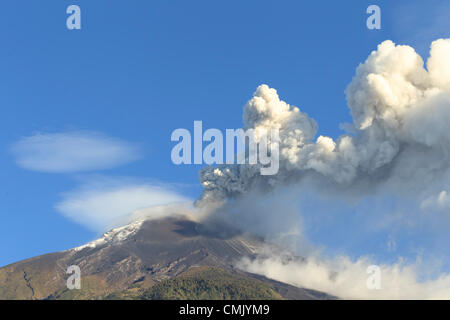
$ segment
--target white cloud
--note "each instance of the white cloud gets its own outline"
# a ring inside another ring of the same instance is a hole
[[[22,138],[12,146],[12,152],[16,158],[16,163],[20,166],[29,170],[54,173],[77,172],[96,170],[109,169],[135,160],[139,158],[139,153],[136,146],[123,140],[109,137],[96,132],[68,132],[64,133],[59,133],[45,134],[41,133]]]
[[[166,215],[178,213],[186,211],[191,202],[188,198],[181,195],[168,187],[143,183],[133,183],[122,179],[110,180],[97,180],[88,183],[77,189],[63,194],[63,200],[54,206],[58,212],[80,224],[84,225],[93,230],[101,232],[111,228],[123,225],[139,218],[148,217],[159,218]]]

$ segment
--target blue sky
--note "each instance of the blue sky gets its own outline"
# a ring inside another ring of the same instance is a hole
[[[138,181],[150,181],[177,187],[185,197],[195,199],[202,190],[197,178],[200,166],[174,166],[170,158],[171,144],[170,135],[175,128],[191,128],[194,120],[202,120],[205,127],[222,129],[241,127],[242,108],[258,85],[265,83],[277,89],[281,97],[300,108],[319,123],[319,133],[335,137],[342,133],[338,124],[351,121],[343,90],[351,80],[356,68],[381,41],[388,39],[416,47],[424,56],[432,39],[449,36],[447,19],[436,19],[436,15],[443,16],[444,1],[429,1],[427,6],[418,1],[219,1],[124,1],[98,0],[46,1],[4,0],[0,16],[0,105],[2,109],[0,144],[0,266],[40,254],[67,249],[92,240],[99,233],[60,214],[55,206],[69,193],[92,184],[92,180],[123,182],[133,185]],[[57,134],[62,132],[75,132],[77,139],[94,131],[101,144],[130,144],[140,150],[133,159],[120,159],[109,167],[100,165],[81,170],[70,168],[53,172],[34,170],[19,164],[13,146],[24,138],[41,134]],[[366,29],[366,8],[371,4],[380,5],[382,12],[382,30]],[[80,5],[82,12],[82,30],[66,29],[66,8],[72,4]],[[342,247],[351,246],[348,238],[337,244],[336,239],[318,231],[312,235],[314,240]],[[368,251],[382,250],[377,243],[363,247]],[[337,234],[345,232],[345,225],[335,229]],[[354,252],[362,251],[363,246],[358,246]]]

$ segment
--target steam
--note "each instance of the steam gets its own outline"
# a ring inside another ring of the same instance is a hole
[[[373,263],[369,257],[362,257],[353,262],[348,256],[338,256],[332,259],[327,259],[311,257],[305,260],[293,260],[287,255],[267,251],[264,256],[252,261],[245,257],[237,266],[250,272],[264,275],[269,278],[275,279],[295,286],[311,288],[345,299],[450,299],[450,275],[444,274],[434,279],[421,281],[418,276],[421,272],[422,262],[418,261],[416,263],[408,264],[401,260],[393,264],[383,264],[378,266],[380,274],[380,288],[371,290],[367,285],[369,277],[367,270]]]
[[[268,191],[280,187],[299,183],[309,177],[313,182],[352,192],[363,185],[371,191],[383,184],[400,187],[406,191],[423,190],[432,182],[435,186],[449,171],[450,132],[448,126],[450,117],[450,39],[440,39],[432,43],[425,70],[423,59],[410,46],[396,45],[391,41],[382,42],[357,69],[354,77],[346,90],[346,98],[354,122],[349,127],[352,134],[345,134],[335,139],[325,136],[316,137],[317,123],[298,108],[290,105],[280,99],[276,90],[265,85],[259,86],[253,96],[244,108],[243,120],[245,129],[253,129],[257,132],[263,130],[280,129],[280,168],[278,174],[271,176],[261,176],[256,165],[226,165],[218,167],[208,167],[199,172],[204,191],[197,204],[204,205],[223,202],[230,198],[238,197],[252,190]]]
[[[279,172],[272,176],[261,176],[258,165],[226,165],[215,167],[207,167],[200,172],[200,179],[204,189],[196,207],[212,207],[209,222],[221,225],[227,223],[270,240],[302,257],[288,256],[272,249],[261,253],[257,259],[239,261],[238,266],[243,269],[298,286],[319,290],[344,298],[373,298],[396,299],[450,298],[450,275],[440,273],[438,264],[406,261],[400,258],[394,264],[380,264],[382,289],[370,291],[367,286],[367,267],[376,263],[368,255],[354,259],[345,254],[326,256],[316,245],[308,243],[304,230],[303,212],[298,212],[296,201],[301,201],[307,192],[333,203],[336,199],[348,204],[367,196],[396,197],[406,213],[398,223],[414,227],[412,222],[425,210],[450,211],[450,201],[447,191],[450,187],[447,182],[450,177],[450,76],[450,38],[432,42],[430,56],[425,64],[421,57],[410,46],[396,45],[391,41],[381,43],[358,68],[346,91],[347,102],[354,123],[342,125],[348,133],[335,139],[317,134],[318,124],[298,108],[281,100],[276,90],[264,84],[259,86],[244,108],[243,119],[244,129],[253,129],[257,132],[266,132],[272,129],[279,129]],[[385,213],[371,212],[381,218],[379,225],[388,224],[398,218],[398,212],[389,218]],[[396,241],[390,238],[387,250],[392,250]],[[278,199],[287,191],[291,194],[289,199]],[[442,218],[437,215],[426,215],[429,220]],[[366,212],[366,219],[371,220],[370,214]],[[421,223],[426,218],[422,217],[416,223]]]

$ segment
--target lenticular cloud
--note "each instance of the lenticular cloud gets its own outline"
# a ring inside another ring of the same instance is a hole
[[[450,123],[450,39],[440,39],[432,43],[430,55],[425,65],[421,57],[410,46],[396,45],[391,41],[382,42],[357,69],[353,78],[346,90],[346,98],[353,120],[351,133],[343,135],[336,139],[324,136],[316,137],[317,123],[298,108],[290,105],[280,99],[276,90],[265,85],[259,86],[253,96],[244,108],[243,120],[245,129],[263,130],[280,129],[280,170],[275,176],[261,176],[257,165],[226,165],[218,167],[207,167],[200,172],[200,178],[204,188],[203,195],[197,203],[201,205],[212,202],[222,202],[228,198],[237,197],[251,190],[271,190],[277,187],[298,183],[307,178],[318,183],[324,182],[343,190],[350,190],[357,185],[373,188],[382,184],[395,185],[406,190],[417,188],[422,190],[432,182],[434,186],[441,181],[440,189],[445,187],[444,178],[450,171],[450,131],[447,127]]]

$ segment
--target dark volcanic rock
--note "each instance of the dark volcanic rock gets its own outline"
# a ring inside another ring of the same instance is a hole
[[[193,268],[200,267],[213,267],[231,271],[268,284],[282,296],[289,299],[322,299],[331,297],[323,293],[295,287],[255,275],[236,270],[233,266],[234,262],[244,257],[253,258],[263,243],[260,239],[242,235],[216,236],[201,225],[182,217],[172,217],[159,220],[148,220],[112,230],[99,239],[81,247],[57,253],[40,256],[0,268],[0,299],[40,299],[60,297],[82,299],[99,298],[115,292],[132,288],[148,288],[161,281],[179,276]],[[82,275],[82,290],[76,290],[70,295],[66,295],[67,266],[79,265]]]

